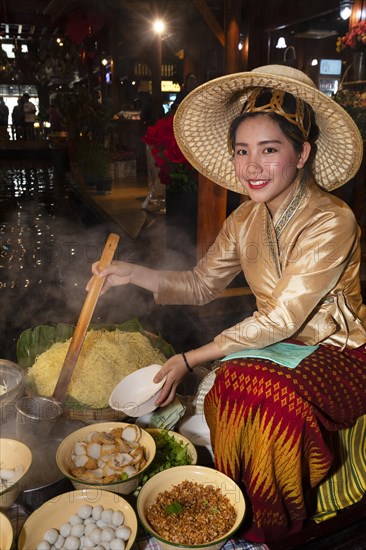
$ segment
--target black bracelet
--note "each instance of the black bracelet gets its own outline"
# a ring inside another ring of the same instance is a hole
[[[193,369],[189,364],[184,352],[181,353],[181,354],[184,360],[186,368],[191,372],[193,372]]]

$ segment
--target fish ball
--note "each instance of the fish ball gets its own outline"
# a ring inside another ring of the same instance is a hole
[[[83,524],[77,524],[72,526],[70,535],[73,536],[80,538],[83,536],[85,528]]]
[[[95,544],[99,544],[101,541],[102,530],[100,528],[96,527],[90,532],[89,536],[90,540]]]
[[[49,550],[51,549],[51,545],[46,541],[45,540],[41,541],[37,547],[37,550]]]
[[[70,536],[65,539],[64,546],[66,550],[78,550],[80,547],[80,539],[74,536]]]
[[[83,536],[81,540],[81,543],[80,548],[95,548],[95,546],[93,542],[91,541],[89,537],[85,536]]]
[[[98,520],[101,519],[102,511],[103,513],[104,508],[102,505],[98,505],[94,507],[92,511],[92,516],[94,520]]]
[[[110,543],[110,550],[124,550],[125,548],[125,543],[122,539],[118,538],[114,538]]]
[[[85,530],[84,532],[87,537],[90,537],[91,532],[95,529],[97,528],[96,523],[94,522],[85,526]]]
[[[103,511],[101,515],[101,520],[105,522],[106,524],[111,525],[112,523],[113,511],[114,513],[113,509],[109,508]]]
[[[115,534],[114,529],[113,529],[110,527],[104,527],[101,534],[101,542],[109,542],[115,538]]]
[[[112,525],[118,527],[124,524],[124,515],[121,511],[117,510],[115,510],[112,515]]]
[[[59,534],[59,533],[56,529],[52,528],[48,530],[47,530],[44,535],[44,540],[48,542],[51,545],[55,544],[56,540],[57,541]]]
[[[103,528],[107,526],[107,523],[101,519],[97,520],[96,524],[99,528]]]
[[[71,523],[64,523],[60,528],[60,534],[64,537],[66,538],[67,537],[71,534],[71,530],[72,526]]]
[[[56,550],[60,550],[64,545],[65,537],[64,537],[60,534],[58,537],[58,538],[54,544]]]
[[[91,505],[85,505],[81,506],[78,513],[79,517],[83,519],[84,520],[90,517],[92,514],[93,509]]]
[[[115,532],[117,538],[119,538],[125,541],[126,541],[130,538],[132,531],[130,528],[125,525],[118,527]]]
[[[73,525],[79,524],[83,522],[82,518],[77,514],[75,514],[70,517],[69,522],[72,526]]]

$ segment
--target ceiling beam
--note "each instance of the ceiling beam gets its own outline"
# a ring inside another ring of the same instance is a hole
[[[225,36],[224,31],[217,21],[215,17],[209,8],[204,0],[191,0],[197,9],[201,14],[203,18],[213,33],[222,46],[225,47]]]
[[[18,25],[30,25],[45,26],[50,25],[51,21],[49,16],[40,14],[33,14],[25,12],[9,10],[4,11],[4,10],[0,5],[0,22],[3,23]]]

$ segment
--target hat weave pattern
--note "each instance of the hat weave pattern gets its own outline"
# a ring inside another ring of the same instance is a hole
[[[239,115],[248,96],[255,87],[275,88],[288,92],[310,104],[314,110],[319,129],[318,148],[313,167],[313,171],[316,182],[322,187],[329,191],[339,187],[348,181],[357,173],[362,160],[363,144],[361,135],[354,121],[340,105],[317,89],[312,81],[302,72],[292,68],[278,65],[270,65],[245,73],[230,74],[210,81],[191,92],[180,104],[174,118],[174,129],[176,140],[183,153],[192,166],[209,179],[222,186],[239,193],[245,193],[243,186],[236,178],[233,163],[227,148],[228,131],[231,121]]]

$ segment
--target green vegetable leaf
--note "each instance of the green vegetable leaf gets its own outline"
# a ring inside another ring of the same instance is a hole
[[[176,501],[174,501],[165,508],[165,512],[169,515],[172,515],[181,513],[183,510],[183,506],[180,502]]]

